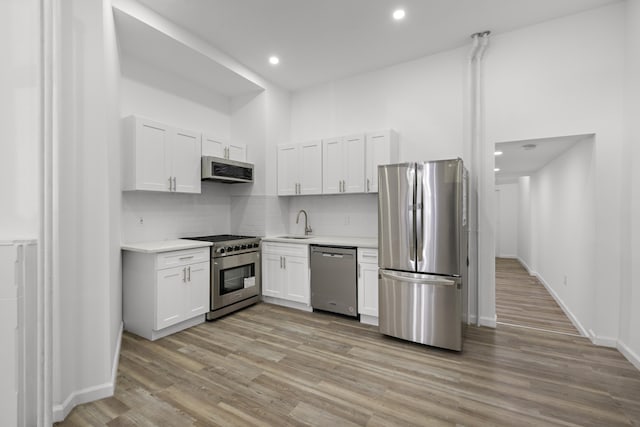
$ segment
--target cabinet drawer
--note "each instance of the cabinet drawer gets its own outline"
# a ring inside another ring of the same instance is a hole
[[[358,248],[358,262],[363,263],[379,264],[378,263],[378,253],[377,249],[368,249]]]
[[[201,248],[168,252],[159,254],[157,257],[156,268],[161,269],[169,268],[196,263],[207,261],[210,259],[210,250],[208,246],[204,248]]]
[[[309,246],[306,244],[292,244],[273,242],[266,242],[262,243],[262,253],[268,253],[289,256],[297,256],[301,257],[308,258],[309,252]]]

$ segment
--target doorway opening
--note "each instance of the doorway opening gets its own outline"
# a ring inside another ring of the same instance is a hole
[[[595,219],[594,215],[595,197],[595,169],[593,159],[595,134],[585,134],[548,138],[502,142],[495,144],[496,268],[496,304],[497,324],[528,328],[563,334],[587,336],[584,325],[593,313],[593,268],[595,256]]]

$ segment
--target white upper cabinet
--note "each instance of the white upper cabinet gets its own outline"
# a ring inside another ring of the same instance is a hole
[[[134,116],[124,118],[123,134],[123,190],[139,190],[173,192],[196,193],[201,193],[200,167],[201,147],[200,135],[194,132],[176,128],[154,121]]]
[[[298,172],[299,186],[299,194],[305,195],[312,194],[322,194],[322,154],[321,141],[317,140],[300,144],[298,145],[299,157],[299,168]]]
[[[364,192],[365,172],[365,139],[364,134],[358,134],[337,138],[324,139],[322,142],[323,148],[323,194],[350,193],[355,193]]]
[[[392,130],[385,130],[377,132],[370,132],[366,134],[365,167],[365,175],[366,179],[364,192],[378,193],[378,166],[380,165],[397,163],[398,159],[398,136],[396,132]]]
[[[299,167],[298,162],[298,146],[295,144],[278,145],[277,158],[277,177],[278,195],[292,195],[297,194],[298,184],[298,171]]]
[[[277,157],[278,183],[278,195],[298,195],[321,194],[322,190],[322,153],[320,141],[311,141],[306,143],[296,144],[284,144],[278,146]]]
[[[277,159],[278,195],[344,194],[349,193],[378,193],[378,166],[398,162],[398,134],[390,129],[378,131],[325,139],[301,144],[284,144],[278,146]]]
[[[202,156],[210,156],[243,162],[247,162],[247,146],[242,144],[224,142],[222,138],[215,137],[210,135],[202,134]]]
[[[201,144],[200,135],[190,131],[182,130],[175,130],[170,141],[170,148],[169,153],[172,165],[171,170],[174,178],[173,191],[184,193],[201,193]]]

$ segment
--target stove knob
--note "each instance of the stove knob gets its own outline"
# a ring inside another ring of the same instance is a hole
[[[223,247],[219,248],[218,248],[216,252],[220,253],[222,253],[220,254],[225,253],[225,248]]]
[[[247,245],[246,244],[242,244],[244,245],[241,245],[241,249],[247,249]]]
[[[259,247],[259,243],[254,243],[253,246],[254,248],[258,248]]]
[[[233,250],[233,248],[229,246],[230,247],[226,247],[226,251],[228,252]]]
[[[234,250],[239,250],[240,248],[240,246],[236,246],[235,245]]]

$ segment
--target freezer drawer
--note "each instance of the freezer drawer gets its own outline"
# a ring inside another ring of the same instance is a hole
[[[461,279],[457,278],[400,272],[380,269],[379,274],[379,328],[381,333],[419,343],[460,351],[462,347]]]

